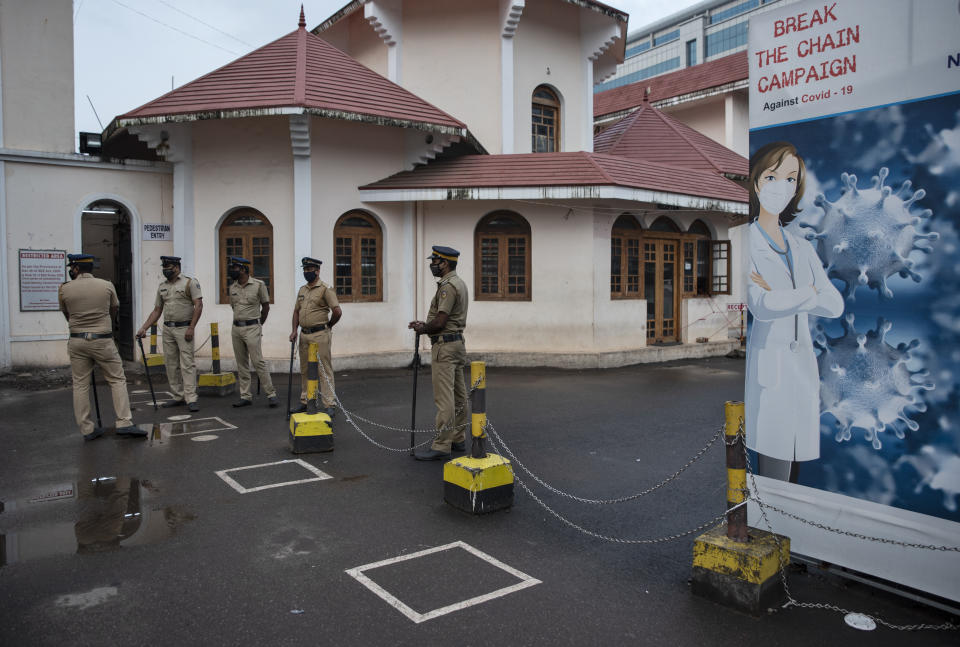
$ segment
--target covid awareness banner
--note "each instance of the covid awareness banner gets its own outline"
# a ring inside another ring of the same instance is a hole
[[[956,0],[823,0],[793,3],[749,19],[750,205],[746,258],[749,319],[745,397],[745,429],[759,496],[774,530],[791,537],[794,552],[960,601],[960,551],[930,548],[960,546],[960,158],[960,3]],[[751,503],[750,525],[763,528],[757,504]]]

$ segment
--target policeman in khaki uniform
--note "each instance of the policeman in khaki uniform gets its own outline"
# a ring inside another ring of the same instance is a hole
[[[116,421],[116,433],[122,435],[146,436],[147,432],[133,425],[123,365],[113,338],[113,325],[119,306],[116,290],[111,282],[96,278],[92,274],[94,256],[87,254],[70,254],[67,259],[71,281],[61,284],[58,294],[60,308],[68,322],[70,334],[68,346],[73,382],[73,403],[76,420],[85,441],[93,440],[104,434],[104,429],[93,425],[90,414],[91,375],[95,364],[99,366],[110,386]]]
[[[466,324],[468,304],[468,292],[465,283],[455,272],[460,252],[449,247],[433,246],[429,259],[431,273],[440,279],[429,310],[427,322],[415,321],[409,323],[408,328],[431,337],[431,371],[435,404],[437,408],[436,425],[438,432],[429,450],[418,450],[415,454],[416,460],[441,460],[449,458],[452,451],[464,451],[465,432],[470,420],[467,404],[467,393],[463,370],[467,360],[463,332]]]
[[[266,285],[263,281],[250,276],[250,260],[235,256],[229,256],[227,260],[228,264],[228,275],[233,281],[229,289],[229,299],[233,312],[233,324],[231,334],[234,353],[237,364],[240,399],[233,404],[233,408],[252,405],[251,373],[250,366],[252,364],[268,397],[269,407],[276,407],[279,403],[276,392],[261,349],[262,327],[266,320],[270,309],[269,294]]]
[[[310,343],[318,343],[318,362],[323,367],[319,379],[322,400],[327,414],[333,417],[335,410],[335,401],[333,389],[334,377],[331,361],[332,327],[340,320],[342,313],[335,291],[319,279],[319,268],[323,261],[305,256],[301,262],[306,285],[302,286],[298,293],[292,316],[292,332],[288,340],[295,342],[300,327],[299,351],[301,374],[301,405],[296,411],[305,411],[307,400],[307,383],[308,351]]]
[[[164,327],[162,336],[165,362],[169,388],[174,397],[173,401],[165,402],[160,406],[169,408],[186,404],[191,412],[199,411],[197,400],[197,378],[194,351],[194,338],[195,328],[203,309],[201,289],[198,280],[181,275],[181,257],[161,256],[162,271],[166,280],[160,283],[155,302],[155,307],[137,334],[138,339],[144,337],[151,326],[164,316]]]

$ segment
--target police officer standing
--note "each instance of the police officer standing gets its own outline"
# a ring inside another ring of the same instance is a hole
[[[96,278],[92,274],[94,256],[87,254],[69,254],[68,259],[70,281],[60,285],[58,296],[60,308],[68,322],[70,334],[68,346],[73,382],[73,402],[75,417],[85,441],[95,440],[105,432],[103,428],[94,426],[90,414],[90,401],[91,375],[95,365],[100,367],[110,387],[116,420],[116,434],[144,436],[148,433],[133,425],[123,365],[113,338],[113,323],[118,312],[119,302],[115,288],[111,282]]]
[[[264,281],[250,277],[250,260],[235,256],[229,256],[227,260],[228,264],[228,275],[233,281],[229,289],[229,299],[233,312],[233,324],[231,334],[234,353],[237,364],[240,398],[232,407],[244,407],[252,404],[251,374],[250,365],[252,364],[268,397],[269,407],[276,407],[279,403],[276,392],[261,349],[262,327],[266,320],[270,309],[269,294]]]
[[[308,351],[310,343],[318,343],[318,360],[326,376],[321,375],[319,380],[322,399],[327,414],[332,417],[335,413],[334,378],[331,360],[332,328],[340,320],[342,313],[335,291],[319,279],[319,268],[323,261],[305,256],[302,260],[303,276],[307,284],[300,288],[294,308],[292,319],[292,332],[288,340],[295,342],[300,327],[299,351],[301,374],[301,405],[296,411],[305,411],[307,402],[307,383]]]
[[[155,307],[137,334],[137,338],[143,338],[150,327],[164,315],[163,346],[169,388],[175,399],[160,405],[168,408],[186,404],[191,412],[199,411],[197,400],[197,381],[194,348],[195,327],[203,310],[201,289],[198,280],[181,275],[181,257],[161,256],[162,271],[166,280],[160,283],[155,302]]]
[[[431,373],[435,404],[437,408],[436,425],[438,432],[429,450],[418,450],[415,454],[416,460],[441,460],[451,457],[451,450],[464,451],[465,431],[469,422],[469,414],[467,410],[467,394],[463,370],[467,360],[463,332],[466,324],[468,304],[467,286],[455,272],[460,252],[449,247],[433,246],[429,259],[431,273],[440,279],[429,310],[427,322],[411,321],[407,327],[421,334],[429,334],[431,342]]]

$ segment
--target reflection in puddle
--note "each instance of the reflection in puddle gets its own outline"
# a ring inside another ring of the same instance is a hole
[[[50,511],[51,502],[73,500],[76,507],[76,521],[40,524],[0,535],[0,566],[53,555],[74,553],[85,554],[116,550],[124,546],[134,546],[159,542],[170,537],[178,527],[193,519],[193,515],[172,507],[163,507],[151,502],[157,491],[149,482],[125,476],[105,476],[83,479],[73,485],[59,486],[23,501],[6,501],[0,512],[10,512],[19,509],[24,512]]]

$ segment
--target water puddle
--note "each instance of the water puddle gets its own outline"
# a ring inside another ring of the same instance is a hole
[[[234,430],[236,426],[218,417],[207,417],[178,421],[137,425],[141,428],[148,431],[148,445],[153,446],[164,445],[172,438],[180,436],[189,436],[196,435],[211,436],[212,432]],[[215,438],[203,438],[203,440],[212,440]]]
[[[157,503],[157,488],[148,481],[125,476],[100,476],[81,480],[75,483],[56,485],[25,499],[0,502],[0,521],[13,512],[27,522],[0,534],[0,566],[62,554],[85,554],[113,551],[126,547],[157,543],[170,538],[178,528],[195,518],[191,513],[176,506],[163,506]],[[73,521],[47,520],[52,516],[61,519],[65,516],[72,517]],[[72,516],[66,508],[72,508]]]

